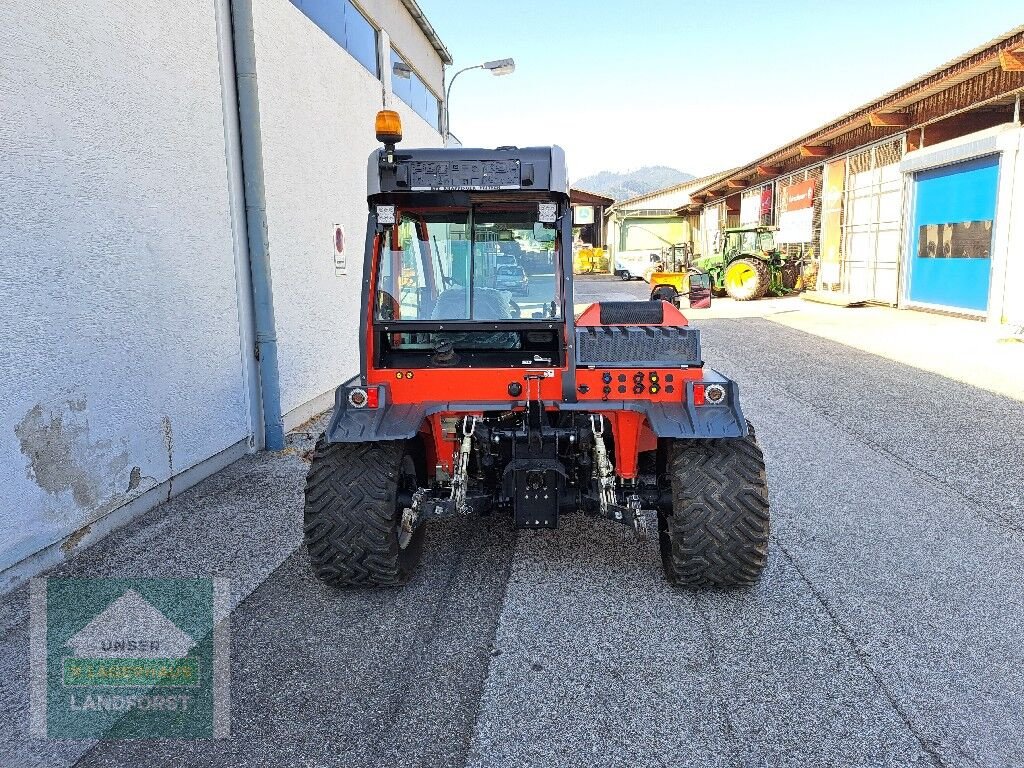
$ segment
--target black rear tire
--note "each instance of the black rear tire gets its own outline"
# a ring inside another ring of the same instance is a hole
[[[399,530],[403,508],[398,496],[409,494],[425,481],[423,461],[418,443],[411,441],[388,441],[360,443],[328,443],[322,434],[315,448],[305,488],[304,537],[312,568],[319,579],[332,586],[398,586],[407,582],[421,556],[425,526],[419,525],[405,549],[399,546]]]
[[[769,535],[769,507],[764,459],[751,428],[746,438],[675,441],[669,451],[667,470],[671,480],[673,500],[672,509],[659,511],[659,542],[666,578],[670,583],[691,587],[729,587],[750,585],[756,582],[766,563]]]
[[[678,294],[674,287],[661,285],[654,288],[651,294],[651,300],[655,301],[664,300],[675,306]]]
[[[799,263],[791,262],[786,262],[780,268],[780,275],[782,287],[787,291],[791,291],[795,290],[801,275],[801,267]]]

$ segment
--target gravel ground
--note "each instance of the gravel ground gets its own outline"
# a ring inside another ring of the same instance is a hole
[[[1024,538],[1024,404],[758,318],[700,321],[707,364],[736,379],[767,458],[773,517],[772,551],[763,579],[750,591],[693,593],[671,590],[661,576],[655,541],[639,542],[623,528],[587,519],[571,519],[558,531],[514,532],[502,521],[455,521],[428,528],[426,555],[414,583],[404,590],[336,592],[312,580],[299,544],[304,434],[289,453],[246,458],[61,567],[60,575],[221,575],[233,578],[232,739],[214,742],[47,742],[27,738],[26,592],[15,592],[0,603],[0,707],[0,766],[379,766],[684,766],[1015,766],[1024,764],[1024,583],[1020,554]],[[580,281],[576,299],[644,297],[645,283]]]

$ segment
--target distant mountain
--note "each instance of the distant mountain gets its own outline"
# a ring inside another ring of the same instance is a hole
[[[610,171],[605,171],[575,180],[572,186],[614,198],[617,202],[697,178],[692,175],[667,166],[648,166],[632,171],[619,173]]]

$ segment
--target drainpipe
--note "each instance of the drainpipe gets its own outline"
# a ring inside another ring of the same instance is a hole
[[[250,450],[261,450],[264,446],[264,429],[261,403],[252,289],[245,216],[245,203],[237,93],[231,27],[230,0],[215,0],[219,71],[220,77],[228,192],[234,262],[243,389],[248,407],[248,429]]]
[[[253,18],[251,0],[230,0],[242,159],[247,238],[252,289],[256,344],[264,425],[265,445],[268,450],[284,449],[284,432],[281,403],[277,343],[266,213],[266,202]]]

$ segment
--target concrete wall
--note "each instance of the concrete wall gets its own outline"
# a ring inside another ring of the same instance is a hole
[[[0,5],[0,27],[8,31],[0,55],[0,295],[5,314],[0,329],[0,547],[0,589],[37,571],[252,449],[262,429],[253,356],[251,303],[240,177],[228,0],[184,0],[172,6],[152,0],[125,3],[118,0],[16,0]],[[374,145],[373,116],[389,100],[389,82],[381,83],[286,0],[252,0],[256,27],[267,212],[284,412],[292,425],[331,403],[321,396],[356,371],[358,363],[358,313],[366,213],[366,159]],[[440,59],[399,0],[376,0],[360,4],[379,27],[382,58],[387,62],[390,28],[403,39],[402,53],[435,88],[443,78]],[[440,145],[440,135],[400,102],[408,145]],[[347,235],[348,274],[334,274],[334,228],[341,223]]]
[[[0,60],[0,297],[4,310],[0,333],[0,511],[0,570],[64,538],[190,467],[245,440],[250,432],[240,339],[214,3],[207,0],[156,1],[78,0],[71,9],[60,0],[18,0],[0,4],[0,27],[5,31]]]
[[[282,404],[287,429],[331,405],[334,388],[359,370],[358,337],[363,255],[366,226],[366,162],[376,145],[373,120],[386,101],[381,82],[286,0],[255,0],[254,9],[264,155],[268,227],[279,350]],[[401,101],[387,97],[390,106],[402,114],[406,146],[440,146],[440,135]],[[338,223],[344,227],[348,274],[337,276],[334,261],[334,231]],[[381,50],[387,51],[388,34],[381,34]],[[420,72],[428,68],[421,62],[411,62]],[[440,63],[431,47],[428,57]],[[398,2],[381,5],[403,8]]]

